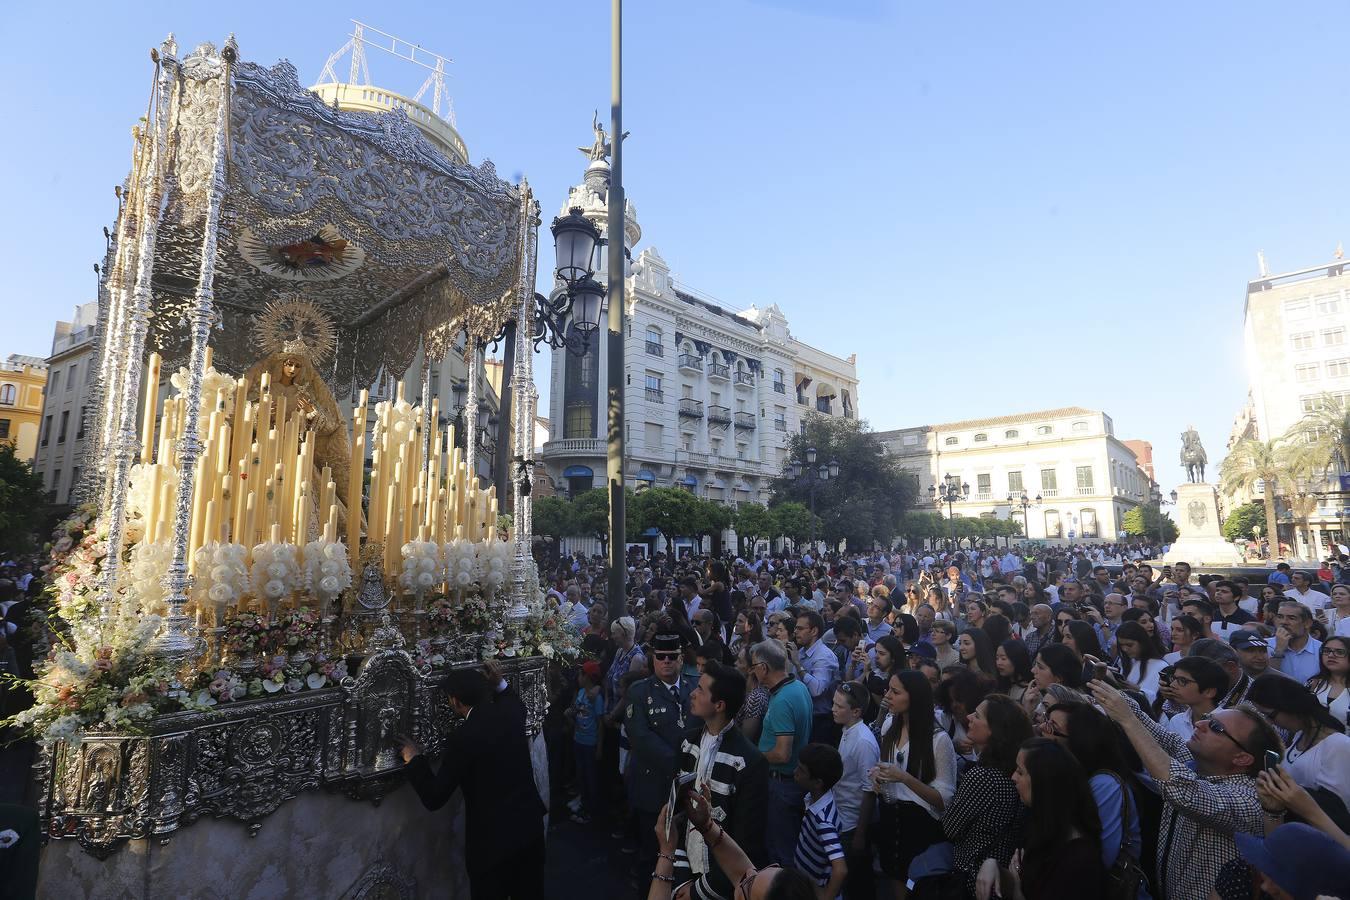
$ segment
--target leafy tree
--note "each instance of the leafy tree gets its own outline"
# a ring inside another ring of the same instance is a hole
[[[1265,516],[1265,533],[1270,537],[1272,548],[1278,545],[1277,518],[1275,500],[1282,482],[1292,481],[1287,446],[1282,439],[1264,441],[1249,438],[1241,441],[1232,448],[1220,467],[1221,484],[1224,491],[1231,496],[1240,492],[1254,496],[1258,484],[1263,485],[1262,498]]]
[[[1330,394],[1324,394],[1318,398],[1316,408],[1291,430],[1291,436],[1302,438],[1304,443],[1315,449],[1315,455],[1323,457],[1328,464],[1333,464],[1342,472],[1350,472],[1350,402]]]
[[[754,503],[743,503],[737,508],[734,519],[735,528],[739,539],[748,543],[749,550],[743,552],[752,552],[759,541],[772,537],[775,525],[773,516],[767,508],[762,505]]]
[[[0,441],[0,547],[10,552],[22,552],[30,550],[36,545],[34,534],[46,517],[48,509],[42,477],[34,473],[28,462],[18,459],[14,443]]]
[[[886,544],[900,531],[901,515],[914,504],[917,488],[914,479],[902,471],[895,459],[887,455],[875,434],[860,421],[812,414],[805,420],[805,433],[790,437],[787,449],[787,459],[804,460],[808,446],[817,450],[817,467],[837,459],[839,475],[815,484],[816,497],[815,506],[820,522],[819,532],[832,546],[845,539],[853,548],[868,548],[875,542]],[[786,502],[809,503],[812,472],[797,480],[781,476],[772,483],[771,507]]]
[[[1161,535],[1162,540],[1169,543],[1176,540],[1179,532],[1171,517],[1162,514],[1157,506],[1140,506],[1127,511],[1122,520],[1123,529],[1128,535],[1139,536]]]
[[[608,553],[609,533],[609,502],[608,491],[603,488],[595,488],[574,494],[571,501],[574,533],[592,536],[601,543],[602,553]]]
[[[1249,539],[1254,537],[1253,527],[1259,527],[1264,528],[1264,511],[1261,503],[1253,501],[1237,506],[1229,512],[1222,525],[1222,533],[1225,538],[1230,541]]]
[[[532,520],[534,533],[557,540],[576,532],[572,505],[566,498],[555,496],[537,498],[533,504]]]
[[[807,507],[803,504],[795,502],[783,502],[771,508],[774,537],[785,537],[797,543],[807,540],[812,529],[812,517]]]
[[[698,505],[694,528],[690,534],[701,537],[707,534],[712,540],[714,553],[719,552],[722,532],[731,527],[734,516],[733,510],[724,504],[712,500],[696,497]]]
[[[654,487],[636,495],[628,515],[628,521],[640,526],[639,531],[654,527],[672,548],[676,537],[706,533],[708,518],[700,505],[703,501],[685,489],[678,487]]]

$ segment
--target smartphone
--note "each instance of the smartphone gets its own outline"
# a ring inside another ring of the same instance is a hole
[[[671,837],[677,827],[682,829],[686,816],[684,810],[686,797],[693,791],[695,778],[694,773],[680,773],[672,781],[668,801],[669,808],[666,824],[666,834],[667,840]]]
[[[1105,662],[1096,661],[1092,663],[1093,669],[1093,675],[1095,680],[1101,680],[1103,681],[1107,678],[1108,666]]]
[[[1266,771],[1272,771],[1278,768],[1282,761],[1282,755],[1277,751],[1271,750],[1267,750],[1264,754],[1262,769]]]

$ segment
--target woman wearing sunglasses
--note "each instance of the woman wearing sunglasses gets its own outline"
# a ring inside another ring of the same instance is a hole
[[[1312,793],[1320,788],[1336,795],[1346,807],[1350,807],[1350,738],[1344,733],[1345,725],[1333,716],[1306,687],[1279,673],[1267,672],[1254,679],[1246,699],[1277,726],[1292,734],[1286,749],[1284,759],[1286,770],[1296,782]]]
[[[718,865],[734,886],[732,900],[816,900],[816,885],[806,874],[794,869],[771,865],[757,869],[736,842],[712,818],[706,784],[701,792],[688,792],[684,804],[684,811],[693,827],[703,838]],[[667,804],[657,817],[656,832],[659,851],[648,894],[648,900],[689,900],[692,881],[676,886],[673,872],[678,828],[667,828],[667,820],[672,812]]]
[[[1333,717],[1346,724],[1350,710],[1350,645],[1350,637],[1336,636],[1327,639],[1320,648],[1319,657],[1320,663],[1318,673],[1309,680],[1307,686],[1322,705],[1326,706]]]

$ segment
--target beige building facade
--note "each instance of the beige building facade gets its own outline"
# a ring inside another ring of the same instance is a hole
[[[1122,536],[1124,514],[1147,501],[1150,481],[1131,449],[1115,435],[1111,418],[1103,412],[1077,407],[1057,409],[915,427],[877,433],[884,447],[917,482],[920,504],[926,503],[930,491],[949,475],[970,488],[968,498],[953,505],[952,514],[966,517],[1015,518],[1023,522],[1025,536],[1032,540],[1058,542],[1113,542]],[[1016,501],[1025,494],[1032,504],[1025,512]],[[940,511],[945,516],[948,510],[944,503]]]
[[[46,362],[40,358],[11,354],[0,366],[0,440],[12,444],[19,459],[32,463],[37,451],[42,430],[44,396],[48,375]]]
[[[81,477],[87,427],[93,428],[93,412],[90,398],[95,378],[97,303],[90,302],[76,306],[70,321],[58,321],[54,330],[50,355],[46,360],[49,380],[42,411],[42,438],[36,454],[34,469],[42,478],[53,503],[63,506],[72,502],[71,496]]]

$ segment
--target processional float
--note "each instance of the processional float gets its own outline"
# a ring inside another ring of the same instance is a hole
[[[535,733],[544,712],[544,657],[568,649],[575,635],[543,608],[530,546],[529,465],[536,398],[531,365],[538,210],[528,185],[501,181],[489,161],[475,168],[446,158],[399,109],[376,114],[338,110],[301,87],[289,62],[267,68],[241,61],[232,37],[219,51],[207,43],[179,60],[172,37],[153,54],[155,74],[149,110],[134,132],[132,165],[100,296],[98,394],[84,505],[54,546],[50,630],[57,643],[40,670],[26,724],[44,738],[38,772],[46,847],[44,893],[123,883],[156,896],[231,896],[243,877],[302,879],[307,897],[389,889],[401,894],[451,856],[443,824],[416,830],[407,790],[383,798],[395,824],[330,808],[342,795],[380,800],[398,781],[397,738],[410,734],[434,752],[453,725],[438,685],[450,668],[496,657],[525,700]],[[499,531],[499,498],[477,478],[476,376],[484,348],[510,321],[517,344],[510,383],[514,456],[510,527]],[[461,448],[442,422],[425,374],[420,399],[398,392],[372,405],[368,386],[450,352],[459,334],[467,334],[471,392]],[[287,817],[280,876],[267,840],[248,841],[273,814]],[[298,833],[327,843],[313,862],[295,845]],[[202,860],[228,874],[217,888],[202,887]],[[336,849],[349,844],[345,862],[331,869]],[[143,853],[116,853],[127,842],[140,842]],[[342,395],[355,402],[350,417],[339,410]]]

